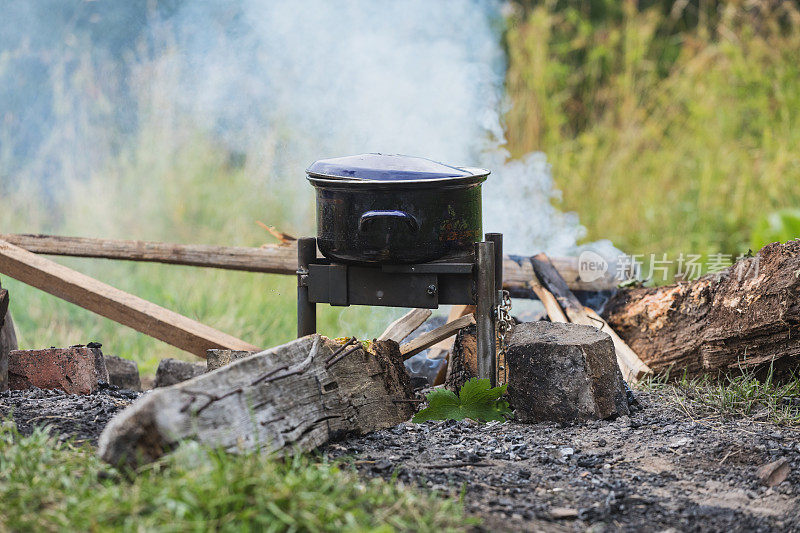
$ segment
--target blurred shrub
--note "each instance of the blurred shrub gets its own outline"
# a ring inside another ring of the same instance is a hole
[[[507,87],[512,106],[506,117],[509,149],[517,157],[533,150],[544,150],[552,161],[555,180],[563,192],[564,208],[578,212],[590,239],[609,238],[628,253],[739,253],[747,250],[754,223],[769,212],[794,206],[800,201],[800,128],[800,13],[794,2],[617,2],[596,0],[589,2],[522,2],[510,21],[506,37],[509,59]]]
[[[770,213],[759,220],[755,225],[751,235],[750,245],[753,250],[757,250],[764,246],[773,242],[785,242],[793,239],[800,238],[800,209],[786,209]]]

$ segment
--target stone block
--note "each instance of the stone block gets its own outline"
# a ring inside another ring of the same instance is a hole
[[[157,369],[153,388],[165,387],[186,381],[202,374],[206,371],[206,363],[196,363],[168,358],[161,360]]]
[[[137,363],[131,360],[111,355],[106,355],[105,360],[106,366],[108,370],[110,384],[127,390],[140,391],[142,390],[141,382]]]
[[[101,382],[108,382],[109,377],[101,349],[80,345],[67,348],[52,348],[41,350],[16,350],[10,352],[8,369],[9,387],[13,390],[23,390],[35,387],[43,389],[59,389],[69,394],[90,394],[99,388]]]

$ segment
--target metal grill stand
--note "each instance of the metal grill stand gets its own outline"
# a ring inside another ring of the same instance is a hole
[[[409,265],[396,264],[382,265],[350,265],[332,262],[323,258],[317,258],[316,238],[301,238],[298,242],[298,286],[297,313],[298,337],[316,333],[316,303],[326,303],[336,306],[363,305],[436,309],[440,304],[476,305],[478,378],[488,378],[495,387],[497,372],[495,323],[502,287],[502,233],[485,234],[486,241],[475,243],[474,260],[469,262],[433,262]]]

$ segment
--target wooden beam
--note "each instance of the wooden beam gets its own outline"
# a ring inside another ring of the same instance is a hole
[[[4,241],[0,240],[0,273],[18,280],[174,346],[204,358],[208,349],[227,349],[256,351],[260,348],[118,289]]]
[[[471,314],[462,317],[421,335],[409,342],[402,345],[400,349],[404,359],[408,359],[442,340],[456,334],[461,329],[470,325],[475,324],[475,316]]]
[[[398,319],[391,323],[381,335],[376,339],[380,341],[393,340],[399,343],[409,335],[416,330],[431,316],[432,312],[430,309],[413,309]]]
[[[156,242],[84,238],[41,235],[15,234],[13,235],[0,235],[0,239],[34,253],[63,256],[68,256],[149,262],[279,274],[297,274],[297,251],[296,244],[276,245],[268,245],[258,248],[166,243]]]
[[[263,246],[258,248],[166,243],[157,242],[103,239],[24,234],[0,234],[0,239],[35,253],[41,254],[150,262],[279,274],[295,275],[297,268],[297,254],[296,243]],[[611,273],[591,282],[585,282],[580,279],[577,258],[554,258],[550,259],[571,290],[592,291],[616,289],[618,282]],[[529,294],[532,268],[528,257],[505,256],[503,263],[504,288],[513,292]]]

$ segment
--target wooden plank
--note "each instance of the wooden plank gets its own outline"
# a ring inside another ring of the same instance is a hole
[[[402,345],[400,350],[405,360],[444,339],[454,335],[461,329],[475,323],[475,319],[474,315],[470,314],[445,324],[440,327],[423,334],[409,342]]]
[[[102,459],[113,464],[134,464],[156,460],[182,440],[193,440],[214,448],[221,448],[234,453],[256,450],[280,452],[307,451],[345,434],[361,434],[389,427],[408,420],[414,413],[413,391],[395,343],[377,342],[372,344],[372,352],[367,352],[359,342],[343,346],[316,333],[231,363],[214,371],[172,386],[155,390],[142,397],[112,419],[100,436],[98,453]]]
[[[24,234],[4,234],[0,239],[35,253],[42,254],[150,262],[291,275],[295,275],[297,268],[297,253],[296,242],[276,245],[265,245],[258,248],[166,243],[146,241],[119,240]],[[618,283],[611,273],[593,282],[585,282],[580,279],[577,258],[565,258],[553,257],[551,261],[572,290],[596,291],[615,289]],[[514,291],[528,293],[532,269],[529,258],[505,256],[503,263],[504,288]]]
[[[11,277],[105,317],[196,355],[204,357],[208,349],[227,349],[256,351],[260,348],[118,289],[4,241],[0,240],[0,272]]]
[[[38,235],[17,234],[13,235],[0,235],[0,239],[35,253],[51,255],[99,258],[195,266],[244,271],[295,275],[297,270],[297,250],[296,243],[283,245],[266,245],[259,248],[220,246],[102,239]]]
[[[381,335],[376,339],[380,341],[393,340],[399,343],[409,335],[416,330],[431,316],[432,312],[430,309],[413,309],[398,319],[391,323]]]

